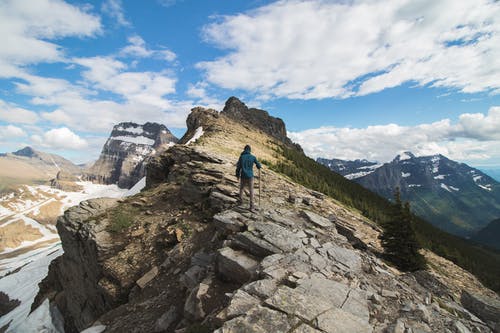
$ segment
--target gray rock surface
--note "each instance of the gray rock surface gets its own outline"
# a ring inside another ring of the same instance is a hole
[[[217,263],[218,273],[224,278],[230,281],[244,283],[256,278],[257,274],[258,261],[243,252],[234,250],[228,247],[218,250]]]
[[[461,302],[465,308],[489,324],[489,326],[493,328],[495,332],[500,332],[500,301],[495,299],[470,293],[468,291],[464,291],[461,298]]]

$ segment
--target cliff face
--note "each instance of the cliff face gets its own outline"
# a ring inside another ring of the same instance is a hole
[[[163,125],[155,123],[147,123],[143,125],[128,122],[115,125],[109,138],[105,144],[98,160],[89,169],[86,177],[90,180],[105,184],[112,184],[117,183],[120,188],[130,188],[145,175],[145,160],[152,155],[160,151],[177,142],[177,138]]]
[[[224,109],[220,113],[243,125],[250,125],[262,131],[268,135],[291,147],[302,150],[299,145],[294,143],[287,137],[286,126],[282,119],[270,116],[267,111],[254,108],[249,108],[236,97],[231,97],[226,101]]]
[[[379,227],[356,212],[321,194],[294,183],[285,177],[265,168],[256,183],[257,212],[247,211],[248,201],[237,204],[238,183],[233,174],[241,143],[251,140],[258,157],[275,155],[274,147],[284,143],[277,138],[255,130],[246,130],[231,118],[211,110],[194,109],[188,132],[203,126],[203,139],[189,145],[177,145],[151,160],[147,167],[147,190],[120,202],[110,202],[107,210],[98,208],[91,202],[69,211],[58,222],[65,253],[57,263],[51,266],[49,276],[43,284],[39,299],[46,295],[62,308],[68,333],[99,323],[106,326],[106,332],[215,332],[219,333],[256,332],[390,332],[419,331],[423,332],[466,331],[490,332],[498,323],[491,314],[500,313],[500,307],[495,308],[494,293],[484,288],[474,277],[448,262],[427,254],[432,263],[430,271],[404,274],[380,260]],[[482,313],[477,302],[489,302],[488,313]],[[464,289],[472,294],[481,293],[482,297],[465,297],[460,301]],[[465,305],[475,310],[476,316],[465,309]]]

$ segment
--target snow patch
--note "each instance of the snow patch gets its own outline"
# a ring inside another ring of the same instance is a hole
[[[412,176],[411,175],[411,173],[406,173],[402,172],[402,177],[405,178]]]
[[[440,186],[442,188],[448,191],[448,192],[452,192],[452,189],[450,187],[443,183],[441,183]]]
[[[127,142],[137,144],[149,145],[150,146],[154,145],[155,141],[152,139],[142,136],[130,137],[132,136],[115,136],[117,137],[112,137],[109,139],[113,140]]]
[[[128,191],[126,194],[126,196],[132,196],[140,192],[146,185],[146,177],[144,177],[140,180],[130,189]]]
[[[373,165],[365,166],[357,168],[360,170],[365,169],[369,170],[373,170],[377,169],[383,165],[384,164],[375,164]]]
[[[64,328],[61,320],[62,318],[61,314],[58,312],[56,316],[61,319],[53,321],[53,314],[50,307],[49,300],[45,298],[45,301],[27,317],[25,321],[18,326],[16,330],[17,332],[32,333],[46,332],[57,333],[64,333]]]
[[[119,131],[124,131],[135,134],[143,134],[144,131],[142,126],[139,125],[138,127],[132,127],[134,126],[128,127],[120,126],[116,129]]]
[[[373,171],[363,171],[346,175],[344,177],[350,180],[362,177],[369,174],[373,173],[374,169]]]
[[[484,189],[488,191],[492,191],[491,184],[484,185],[478,184],[477,184],[479,187]]]
[[[188,145],[194,142],[200,138],[204,133],[202,125],[196,129],[194,134],[186,143],[186,145]]]
[[[442,180],[448,175],[438,175],[436,176],[432,177],[437,180]]]
[[[93,326],[88,328],[83,331],[79,332],[82,333],[99,333],[103,332],[106,328],[106,326],[104,325],[96,325],[98,326]]]
[[[413,157],[409,154],[407,153],[409,152],[405,152],[399,155],[399,160],[401,161],[410,159]]]
[[[409,184],[408,187],[420,187],[423,185],[419,184]]]
[[[456,191],[460,191],[460,189],[450,185],[449,187],[453,190]]]
[[[48,267],[51,261],[64,253],[59,242],[58,244],[35,250],[25,254],[17,258],[12,258],[5,261],[16,261],[15,266],[22,267],[19,272],[2,277],[0,285],[0,290],[6,294],[12,299],[18,299],[21,303],[19,306],[0,318],[0,328],[12,321],[9,327],[9,332],[42,332],[39,330],[25,330],[18,327],[26,320],[31,309],[31,304],[39,290],[38,285],[48,272]],[[4,260],[0,261],[3,269]]]

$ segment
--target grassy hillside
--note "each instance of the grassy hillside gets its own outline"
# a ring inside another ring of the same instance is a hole
[[[387,200],[355,183],[348,180],[342,176],[331,171],[326,167],[309,158],[299,151],[281,147],[275,155],[285,157],[275,162],[266,162],[273,170],[285,174],[297,182],[312,189],[322,192],[347,205],[357,209],[365,216],[378,223],[383,223],[388,218],[387,214],[390,204]],[[427,248],[439,255],[452,261],[477,276],[484,284],[498,293],[500,289],[500,253],[479,247],[465,240],[442,231],[420,218],[415,217],[415,223],[414,227],[418,238],[423,247]]]

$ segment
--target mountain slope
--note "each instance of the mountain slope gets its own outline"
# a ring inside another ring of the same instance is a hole
[[[237,204],[238,183],[234,175],[236,160],[244,145],[251,144],[255,154],[269,165],[294,164],[292,154],[308,159],[299,150],[253,125],[245,124],[217,111],[195,108],[188,118],[188,133],[179,144],[152,159],[147,167],[147,190],[127,200],[98,200],[85,203],[66,212],[57,224],[65,253],[51,265],[49,275],[42,285],[36,304],[41,304],[46,295],[63,312],[67,333],[81,330],[97,322],[106,326],[106,332],[152,331],[217,332],[334,332],[339,329],[345,332],[381,332],[404,326],[414,331],[443,331],[462,325],[470,330],[492,331],[487,327],[496,325],[497,319],[473,319],[466,316],[468,304],[458,302],[464,288],[472,295],[481,294],[486,303],[498,300],[473,277],[451,263],[428,254],[429,260],[445,270],[431,269],[427,272],[403,274],[379,260],[375,254],[381,251],[378,239],[380,228],[355,209],[312,189],[297,184],[293,177],[265,168],[262,172],[259,212],[254,213]],[[340,176],[339,183],[360,191],[362,201],[374,196],[382,203],[387,201]],[[431,306],[423,297],[431,292],[436,304]],[[196,141],[191,141],[200,126],[203,133]],[[314,176],[310,169],[304,169],[303,174]],[[315,174],[316,179],[323,180],[322,174]],[[444,308],[460,314],[462,319]],[[317,168],[322,166],[309,159]],[[352,196],[344,193],[343,199]]]
[[[341,175],[350,180],[362,177],[375,171],[375,170],[382,165],[376,162],[372,162],[364,159],[351,161],[347,160],[335,159],[317,158],[316,161],[317,162],[324,165],[333,171]]]
[[[379,167],[373,173],[356,179],[359,184],[389,199],[392,198],[394,190],[399,187],[403,199],[411,203],[413,212],[446,231],[462,236],[467,236],[485,226],[485,221],[491,221],[500,215],[500,183],[478,170],[470,167],[465,164],[453,161],[441,155],[417,157],[410,153],[397,156],[394,160]]]
[[[115,125],[110,135],[103,148],[99,158],[87,171],[86,178],[90,180],[105,184],[117,184],[121,188],[130,188],[144,177],[144,160],[159,151],[166,149],[173,144],[177,142],[177,138],[163,125],[152,123],[146,123],[143,125],[127,122]]]
[[[493,248],[500,250],[500,219],[497,219],[490,222],[489,224],[474,235],[471,239],[481,244],[484,244]]]
[[[58,155],[37,151],[30,147],[26,147],[13,153],[0,154],[0,193],[8,187],[12,188],[16,185],[23,184],[43,183],[56,177],[57,173],[61,171],[75,175],[81,174],[81,169],[70,161]]]

